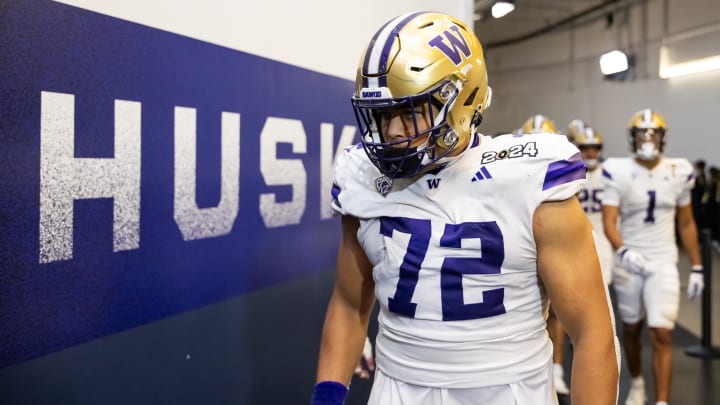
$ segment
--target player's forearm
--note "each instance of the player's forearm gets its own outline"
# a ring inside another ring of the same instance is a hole
[[[614,339],[611,335],[603,338],[576,339],[573,343],[574,348],[571,391],[571,402],[575,405],[605,405],[616,404],[618,385],[618,373],[616,356],[614,344]]]
[[[623,239],[619,231],[615,225],[604,225],[604,232],[608,240],[612,246],[615,251],[624,245]]]
[[[698,239],[697,228],[694,221],[688,221],[688,222],[679,226],[679,232],[683,245],[685,251],[692,266],[701,264]]]
[[[568,333],[573,343],[573,361],[571,391],[571,402],[575,405],[598,405],[615,404],[618,386],[618,363],[615,344],[616,340],[611,314],[611,308],[604,290],[595,289],[584,291],[588,299],[571,306],[570,316],[565,320]],[[577,307],[586,308],[578,311]]]
[[[623,246],[623,239],[617,225],[618,216],[616,207],[603,206],[602,216],[603,224],[603,231],[614,250],[616,250]]]
[[[317,372],[316,381],[336,381],[348,385],[352,377],[353,370],[361,354],[367,330],[367,317],[361,315],[359,311],[345,305],[333,296],[329,304],[323,329]]]

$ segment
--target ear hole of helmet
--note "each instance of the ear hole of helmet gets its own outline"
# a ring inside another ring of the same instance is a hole
[[[476,96],[479,89],[479,87],[475,87],[463,104],[465,106],[470,106],[475,104],[475,102],[474,101]]]

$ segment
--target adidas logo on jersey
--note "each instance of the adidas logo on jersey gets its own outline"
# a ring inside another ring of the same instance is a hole
[[[473,182],[486,179],[491,179],[492,177],[491,175],[485,166],[483,166],[477,171],[475,175],[471,180]]]

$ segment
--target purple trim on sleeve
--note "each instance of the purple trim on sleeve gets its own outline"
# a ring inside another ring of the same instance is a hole
[[[362,144],[363,143],[359,142],[358,143],[350,145],[344,148],[345,153],[346,152],[349,152],[355,149],[360,149],[362,148]]]
[[[543,186],[543,190],[547,190],[556,186],[568,183],[577,180],[585,178],[586,174],[587,168],[581,158],[580,153],[577,153],[567,160],[563,160],[552,162],[548,167]]]
[[[602,169],[602,175],[607,178],[612,180],[612,175],[604,169]]]
[[[689,176],[688,174],[688,178],[687,176],[686,182],[688,182],[692,180],[694,176],[695,175],[691,174]]]
[[[333,199],[339,207],[342,207],[340,203],[338,198],[341,191],[340,187],[337,184],[333,183],[331,190],[331,194],[333,198]]]
[[[473,138],[471,148],[473,148],[479,145],[480,141],[479,135],[477,134],[473,134]]]

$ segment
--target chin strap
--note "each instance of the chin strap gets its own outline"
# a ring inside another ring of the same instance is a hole
[[[483,119],[480,106],[478,106],[471,120],[470,125],[470,131],[471,133],[475,133],[475,129],[480,125]]]

